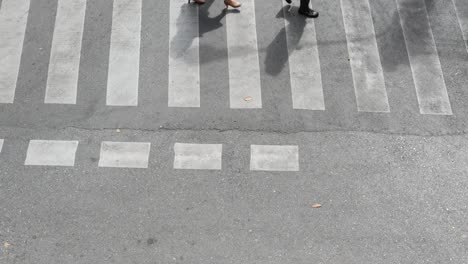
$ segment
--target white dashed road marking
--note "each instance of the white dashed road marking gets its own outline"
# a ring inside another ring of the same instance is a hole
[[[75,156],[78,145],[78,141],[66,141],[44,140],[31,140],[28,147],[26,160],[25,161],[25,165],[31,165],[54,166],[74,166],[75,160]]]
[[[51,50],[48,76],[45,99],[45,103],[66,104],[76,104],[78,79],[81,52],[81,48],[86,8],[86,0],[60,0],[58,3],[57,13]]]
[[[169,57],[169,75],[168,98],[168,107],[200,107],[200,81],[199,38],[198,6],[195,4],[187,4],[187,0],[170,0]]]
[[[151,143],[119,142],[102,142],[100,154],[99,167],[108,167],[131,168],[147,168],[149,159],[150,149]]]
[[[175,155],[174,162],[174,169],[187,169],[210,170],[221,170],[222,166],[222,144],[192,144],[176,143],[174,146],[174,151]]]
[[[3,147],[4,139],[0,139],[0,154],[1,152]]]
[[[341,0],[342,10],[347,40],[349,57],[352,71],[358,111],[365,112],[390,112],[383,72],[372,19],[370,7],[368,0]]]
[[[251,158],[250,169],[254,171],[299,171],[299,155],[298,146],[265,145],[251,145]]]
[[[452,115],[452,111],[442,70],[435,42],[430,24],[426,7],[424,0],[396,0],[400,17],[410,62],[421,114]]]
[[[0,94],[0,103],[13,103],[14,99],[18,76],[24,40],[30,5],[30,0],[4,0],[1,2],[0,15]]]
[[[113,5],[112,27],[107,89],[107,105],[122,106],[136,106],[138,102],[139,73],[140,51],[141,24],[142,18],[142,0],[114,0]]]

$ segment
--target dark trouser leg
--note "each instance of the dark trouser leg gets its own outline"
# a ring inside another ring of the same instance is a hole
[[[309,10],[309,6],[310,0],[301,0],[300,3],[300,9],[303,11]]]
[[[303,15],[308,17],[315,18],[319,16],[319,13],[309,8],[309,6],[310,0],[301,0],[300,8],[299,9],[299,13]]]

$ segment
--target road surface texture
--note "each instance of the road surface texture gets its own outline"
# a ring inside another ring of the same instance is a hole
[[[43,264],[84,263],[297,264],[468,263],[468,1],[455,0],[312,0],[310,5],[321,13],[319,19],[307,19],[297,14],[298,0],[289,5],[280,0],[242,0],[242,8],[225,10],[222,0],[209,0],[202,6],[180,0],[0,0],[0,264],[25,263]]]

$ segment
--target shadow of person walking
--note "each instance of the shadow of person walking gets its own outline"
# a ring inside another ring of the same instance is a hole
[[[240,11],[236,9],[225,9],[215,17],[210,17],[209,9],[216,0],[208,0],[205,4],[200,6],[196,4],[185,4],[181,6],[178,18],[176,24],[177,32],[171,40],[171,46],[175,52],[170,56],[179,57],[183,56],[188,49],[192,46],[195,39],[201,37],[206,33],[217,30],[219,28],[223,27],[222,21],[227,13],[239,13]],[[193,23],[193,18],[198,18],[198,29],[196,28],[187,27],[187,23]]]
[[[240,12],[237,10],[233,10],[223,9],[223,11],[216,16],[214,17],[210,17],[209,9],[213,4],[216,0],[209,0],[203,5],[199,6],[199,15],[200,29],[199,27],[200,37],[201,37],[206,33],[212,31],[213,31],[223,26],[221,22],[226,15],[227,13],[237,11],[235,12]]]
[[[425,13],[430,14],[435,7],[434,0],[417,1],[413,0],[400,0],[396,2],[390,2],[382,1],[373,3],[374,18],[377,25],[382,24],[384,29],[379,32],[375,32],[379,43],[380,57],[385,71],[393,72],[397,70],[400,64],[404,64],[408,63],[408,54],[405,37],[403,31],[402,25],[406,26],[406,30],[421,40],[420,48],[413,50],[413,56],[430,56],[432,53],[429,48],[432,41],[427,34],[429,28],[430,31],[430,24],[425,20],[420,20],[414,19],[418,16],[424,18],[428,18]],[[411,15],[403,16],[398,12],[397,3],[400,3],[400,12]],[[393,13],[388,11],[394,9]],[[422,9],[425,5],[426,10]]]
[[[298,7],[292,6],[285,6],[277,13],[276,18],[286,19],[288,21],[288,25],[281,30],[267,48],[267,55],[264,63],[266,71],[269,74],[275,76],[282,72],[288,59],[288,50],[293,52],[295,50],[303,48],[299,44],[305,29],[307,22],[307,17],[298,14]],[[287,38],[286,32],[289,32],[289,38]],[[283,45],[285,44],[287,39],[287,45]]]

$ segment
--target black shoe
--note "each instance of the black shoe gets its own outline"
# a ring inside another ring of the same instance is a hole
[[[292,3],[292,0],[286,0],[287,3],[290,4]]]
[[[304,10],[299,9],[298,13],[299,13],[310,18],[317,18],[319,15],[319,13],[311,9],[308,9],[304,11]]]

